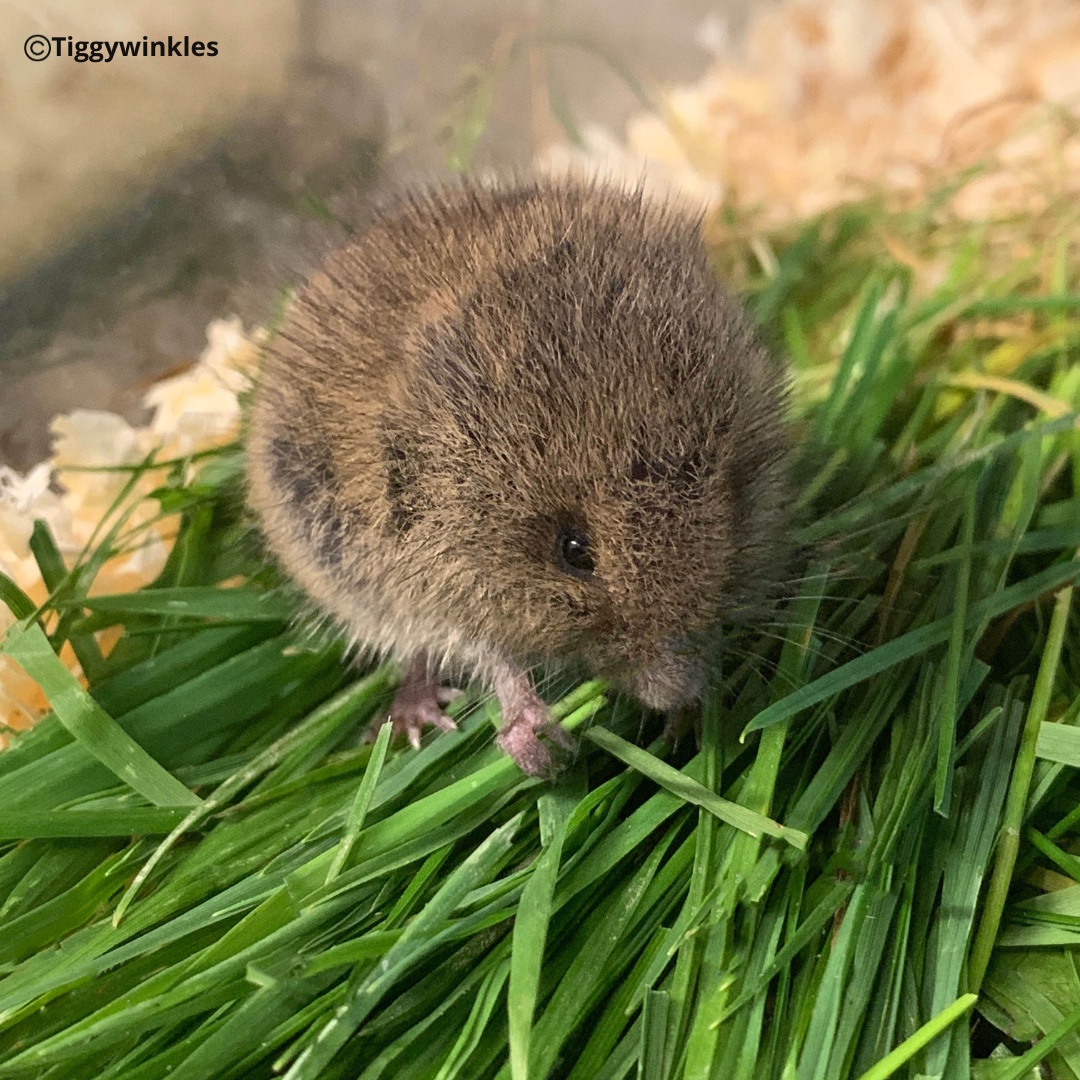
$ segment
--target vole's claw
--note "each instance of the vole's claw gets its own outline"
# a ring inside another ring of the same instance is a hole
[[[442,731],[457,731],[457,723],[444,712],[442,706],[449,704],[464,692],[460,689],[439,684],[428,671],[426,664],[422,660],[414,663],[407,673],[390,706],[388,716],[392,723],[391,739],[405,735],[413,749],[419,749],[423,730],[427,727],[434,727]]]
[[[396,698],[389,715],[392,722],[391,737],[396,738],[404,733],[413,749],[420,749],[422,731],[427,727],[434,727],[442,731],[450,731],[457,730],[457,724],[443,712],[436,697],[429,699],[399,703]]]

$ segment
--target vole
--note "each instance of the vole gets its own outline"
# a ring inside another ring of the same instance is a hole
[[[253,406],[248,447],[250,498],[270,548],[289,574],[356,645],[398,657],[408,672],[391,710],[395,730],[418,744],[423,725],[451,728],[441,677],[469,672],[497,695],[503,712],[498,744],[530,775],[551,775],[564,735],[530,681],[533,666],[576,664],[658,709],[672,709],[699,696],[709,673],[700,637],[718,624],[750,618],[774,599],[788,523],[783,369],[761,345],[747,316],[711,270],[697,215],[602,180],[526,179],[495,183],[464,182],[401,196],[325,262],[294,299],[267,350]]]

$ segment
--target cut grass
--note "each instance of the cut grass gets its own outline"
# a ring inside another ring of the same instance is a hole
[[[131,596],[86,597],[97,567],[130,537],[122,520],[69,572],[40,528],[33,548],[53,595],[43,610],[1,577],[0,597],[21,621],[1,646],[41,681],[56,711],[0,757],[0,1077],[175,1080],[284,1077],[717,1080],[1026,1077],[1044,1060],[1057,1078],[1080,1077],[1080,724],[1080,625],[1071,585],[1080,573],[1080,297],[1068,263],[1070,214],[1038,222],[1043,255],[991,272],[1017,222],[965,231],[933,209],[901,215],[855,206],[768,241],[768,248],[731,241],[720,253],[793,359],[807,567],[780,625],[727,646],[723,687],[703,703],[700,746],[663,744],[655,720],[595,683],[565,688],[555,713],[582,736],[576,760],[554,785],[527,778],[493,746],[493,707],[471,694],[453,704],[461,730],[428,738],[419,752],[359,739],[393,691],[392,671],[350,669],[338,646],[293,625],[294,603],[244,540],[235,449],[200,459],[190,478],[179,461],[162,496],[184,516],[176,551],[156,585]],[[933,285],[893,259],[880,237],[893,235],[940,267]],[[65,639],[77,645],[91,684],[84,694],[51,655]],[[93,631],[120,623],[125,632],[109,657],[100,656]]]

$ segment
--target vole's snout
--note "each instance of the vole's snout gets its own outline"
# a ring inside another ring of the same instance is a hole
[[[642,665],[632,668],[620,681],[630,693],[648,707],[668,712],[698,698],[704,689],[704,679],[700,663],[692,656],[671,651],[662,653]]]

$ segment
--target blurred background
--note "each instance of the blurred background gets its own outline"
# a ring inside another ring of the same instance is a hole
[[[238,315],[247,331],[272,321],[287,289],[388,187],[469,170],[585,167],[684,192],[708,217],[713,241],[738,233],[768,270],[768,230],[868,196],[907,208],[932,206],[937,223],[1023,219],[1067,226],[1062,250],[1074,251],[1080,191],[1080,2],[1076,0],[666,0],[247,0],[0,0],[0,462],[24,470],[49,455],[49,419],[74,408],[107,410],[144,423],[143,397],[152,382],[199,359],[212,320]],[[145,40],[215,42],[216,56],[114,56],[111,62],[77,62],[76,43]],[[1003,257],[1029,259],[1041,232],[1032,224]],[[895,256],[932,278],[926,259],[897,249]]]
[[[28,0],[0,5],[0,462],[23,470],[48,455],[50,417],[73,408],[107,409],[139,421],[141,395],[153,380],[198,358],[210,320],[238,313],[246,324],[265,321],[287,282],[305,263],[332,215],[348,218],[376,191],[403,178],[440,176],[455,168],[524,166],[551,144],[571,142],[593,124],[616,132],[662,85],[693,81],[719,53],[737,49],[752,13],[770,0],[622,0],[262,0]],[[76,62],[66,42],[138,40],[215,40],[216,57],[114,57],[111,62]],[[23,53],[30,35],[46,37],[51,55],[36,61]]]

